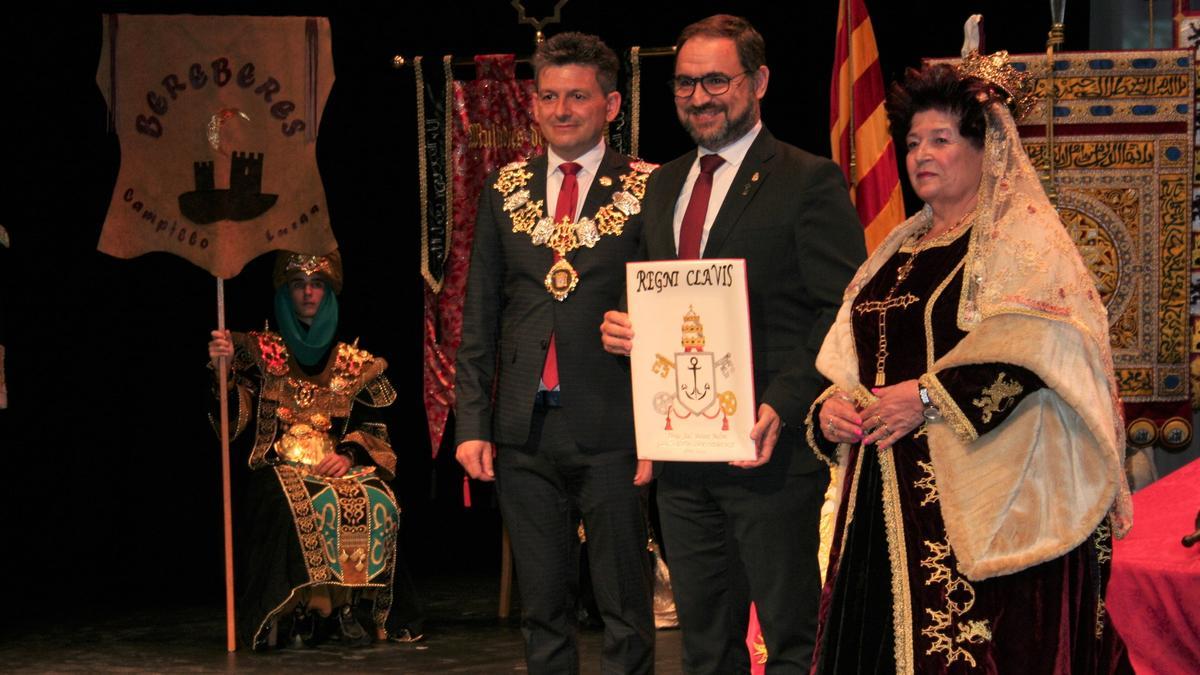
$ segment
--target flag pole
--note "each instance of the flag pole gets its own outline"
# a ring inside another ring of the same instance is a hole
[[[233,549],[231,491],[231,471],[229,453],[228,376],[227,372],[228,356],[221,355],[218,362],[218,384],[220,404],[220,427],[221,449],[225,572],[226,630],[228,652],[237,651],[234,603]],[[224,334],[225,328],[225,307],[223,278],[216,277],[217,296],[218,330]]]

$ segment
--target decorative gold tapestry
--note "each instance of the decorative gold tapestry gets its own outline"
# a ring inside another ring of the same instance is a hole
[[[1193,184],[1191,211],[1191,231],[1193,235],[1191,253],[1191,305],[1190,309],[1191,325],[1191,375],[1193,407],[1200,408],[1200,250],[1197,243],[1200,239],[1197,235],[1200,230],[1200,179],[1196,179]],[[1200,54],[1200,15],[1193,13],[1184,13],[1176,16],[1175,46],[1187,49],[1192,55],[1194,64]],[[1200,177],[1200,153],[1194,152],[1194,176]],[[1200,130],[1194,130],[1194,147],[1200,148]],[[1197,108],[1193,106],[1193,120],[1195,117]]]
[[[1051,196],[1095,278],[1107,308],[1116,373],[1129,422],[1150,419],[1152,432],[1131,440],[1138,444],[1190,441],[1190,422],[1185,433],[1167,434],[1166,422],[1187,413],[1190,394],[1189,360],[1191,345],[1188,306],[1192,255],[1190,239],[1192,201],[1195,76],[1191,51],[1183,50],[1068,53],[1057,56],[1054,65],[1053,191]],[[1014,66],[1035,75],[1039,103],[1018,125],[1031,162],[1048,178],[1046,118],[1048,83],[1045,54],[1013,55]]]

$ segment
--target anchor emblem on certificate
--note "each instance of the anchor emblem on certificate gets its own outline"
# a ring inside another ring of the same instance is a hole
[[[717,383],[718,370],[726,379],[732,374],[732,357],[728,354],[718,360],[712,352],[705,351],[705,339],[699,315],[690,306],[683,318],[681,344],[684,351],[675,353],[673,361],[658,353],[651,370],[665,379],[673,369],[675,373],[675,392],[660,392],[655,397],[655,410],[666,417],[665,429],[670,430],[672,412],[678,420],[696,416],[712,419],[722,415],[722,430],[729,430],[728,417],[736,412],[737,400],[733,390],[719,391]]]

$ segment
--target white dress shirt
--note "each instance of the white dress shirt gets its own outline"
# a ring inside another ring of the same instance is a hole
[[[577,221],[592,182],[596,176],[603,159],[606,148],[603,136],[599,143],[574,161],[582,166],[576,175],[578,190],[578,198],[572,220]],[[548,163],[546,181],[546,204],[543,212],[552,217],[555,215],[558,197],[564,175],[558,166],[567,161],[563,159],[551,148],[547,148]]]
[[[700,245],[701,258],[703,256],[710,230],[739,169],[749,149],[761,130],[762,124],[760,119],[752,129],[736,141],[716,152],[702,147],[697,148],[696,158],[693,162],[675,206],[673,224],[675,247],[677,252],[682,222],[690,199],[693,187],[700,172],[699,157],[710,154],[719,154],[725,161],[714,171],[712,188],[706,213]]]

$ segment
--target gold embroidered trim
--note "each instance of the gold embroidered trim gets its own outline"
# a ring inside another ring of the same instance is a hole
[[[333,490],[340,512],[337,555],[342,571],[341,580],[348,583],[362,584],[368,580],[368,560],[371,531],[371,521],[368,507],[368,497],[364,487],[353,479],[331,479],[328,483]]]
[[[819,534],[818,557],[820,580],[823,587],[827,579],[829,562],[836,523],[838,507],[837,500],[841,498],[840,491],[845,476],[839,475],[842,471],[841,466],[829,466],[829,482],[825,493],[821,510],[819,516]]]
[[[240,386],[236,388],[238,404],[238,409],[237,418],[231,439],[240,435],[245,429],[249,420],[250,410],[252,406],[252,398],[249,391],[244,387]]]
[[[354,443],[364,448],[371,459],[381,471],[385,480],[390,480],[394,478],[397,464],[397,458],[387,438],[386,426],[380,423],[376,425],[381,428],[382,437],[378,436],[380,429],[365,424],[359,429],[345,435],[341,443]]]
[[[366,384],[364,388],[368,398],[356,397],[357,401],[366,405],[377,408],[386,407],[392,404],[397,399],[397,393],[390,381],[385,375],[381,374]]]
[[[421,230],[421,274],[435,294],[440,293],[445,280],[435,278],[430,270],[429,247],[428,198],[427,148],[425,133],[426,115],[424,96],[423,57],[415,55],[413,64],[415,79],[416,103],[416,119],[418,155],[419,206]]]
[[[256,420],[255,441],[247,462],[250,469],[264,469],[268,464],[265,459],[266,454],[275,441],[278,428],[278,420],[277,415],[278,403],[267,396],[267,381],[264,376],[263,389],[258,398],[258,404],[256,412]]]
[[[938,495],[932,463],[920,460],[917,460],[917,465],[924,471],[924,476],[920,479],[914,482],[914,487],[925,491],[925,495],[922,499],[920,506],[925,506],[939,501],[939,495]]]
[[[971,400],[972,404],[980,409],[981,418],[984,423],[989,423],[994,413],[1003,412],[1012,407],[1016,400],[1016,396],[1024,392],[1021,383],[1011,380],[1005,381],[1006,373],[1001,371],[993,384],[983,389],[981,398]]]
[[[924,310],[924,326],[926,337],[927,364],[926,370],[932,369],[935,359],[935,340],[933,330],[932,314],[935,306],[940,297],[964,265],[965,259],[959,262],[935,289],[930,296]]]
[[[640,59],[640,46],[634,45],[630,50],[630,56],[631,74],[629,87],[631,120],[631,136],[630,155],[639,156],[640,110],[641,99],[640,94],[641,68]]]
[[[443,57],[444,98],[443,133],[445,139],[442,158],[444,175],[442,180],[445,187],[444,211],[446,215],[445,230],[445,242],[452,242],[455,234],[454,209],[454,145],[452,141],[454,130],[454,81],[452,69],[452,55],[446,53]]]
[[[839,391],[838,386],[834,385],[829,387],[814,400],[805,419],[805,435],[808,445],[815,456],[832,470],[836,468],[836,462],[827,456],[820,450],[815,434],[815,430],[818,419],[819,406]]]
[[[1102,564],[1109,562],[1112,558],[1112,548],[1111,527],[1108,517],[1102,519],[1095,532],[1095,543],[1098,562]]]
[[[967,214],[962,221],[950,229],[931,239],[921,242],[920,238],[932,228],[932,216],[924,226],[915,230],[898,250],[902,252],[919,252],[933,248],[946,246],[954,242],[964,234],[970,231],[978,213],[977,208]]]
[[[860,450],[856,458],[853,475],[853,479],[850,484],[850,492],[845,503],[846,505],[846,515],[844,519],[843,528],[839,551],[839,561],[843,558],[849,528],[854,518],[857,495],[863,460],[863,451],[861,445]]]
[[[894,634],[894,653],[897,673],[909,675],[914,672],[914,655],[913,614],[907,562],[903,516],[894,456],[891,450],[877,450],[881,472],[883,512],[885,520],[892,581],[892,602]]]
[[[943,611],[925,608],[931,623],[921,629],[921,635],[932,639],[932,644],[925,654],[943,653],[948,666],[961,659],[973,668],[978,666],[975,658],[965,647],[956,645],[983,643],[992,639],[989,622],[985,620],[957,621],[957,634],[951,637],[950,630],[957,620],[972,609],[976,596],[973,586],[963,577],[950,568],[946,562],[951,550],[948,542],[935,542],[924,540],[924,544],[931,554],[921,561],[921,566],[931,571],[925,585],[941,585],[947,608]]]
[[[1105,517],[1101,521],[1093,535],[1093,539],[1098,566],[1101,567],[1112,560],[1112,537],[1109,517]],[[1105,600],[1102,593],[1097,593],[1095,598],[1096,604],[1096,611],[1094,632],[1096,639],[1101,640],[1103,636],[1107,614]]]
[[[958,437],[965,442],[972,442],[978,438],[978,433],[974,426],[958,406],[956,402],[944,388],[935,373],[927,373],[919,377],[919,383],[927,389],[932,400],[941,413],[942,421],[947,424]]]
[[[319,524],[313,511],[310,499],[303,483],[303,476],[296,468],[286,465],[275,466],[275,471],[292,513],[302,554],[310,581],[319,582],[334,580],[334,575],[329,567]]]
[[[334,374],[330,381],[329,386],[334,392],[343,393],[350,389],[356,382],[362,373],[365,365],[369,363],[373,358],[371,354],[354,346],[339,342],[335,359]]]
[[[229,434],[229,441],[236,439],[246,428],[253,402],[253,398],[249,385],[243,382],[238,382],[235,376],[236,371],[230,371],[230,381],[234,383],[234,389],[230,394],[237,403],[237,413]],[[208,416],[211,426],[216,433],[220,434],[219,417],[210,412]],[[217,397],[219,401],[219,392]]]

